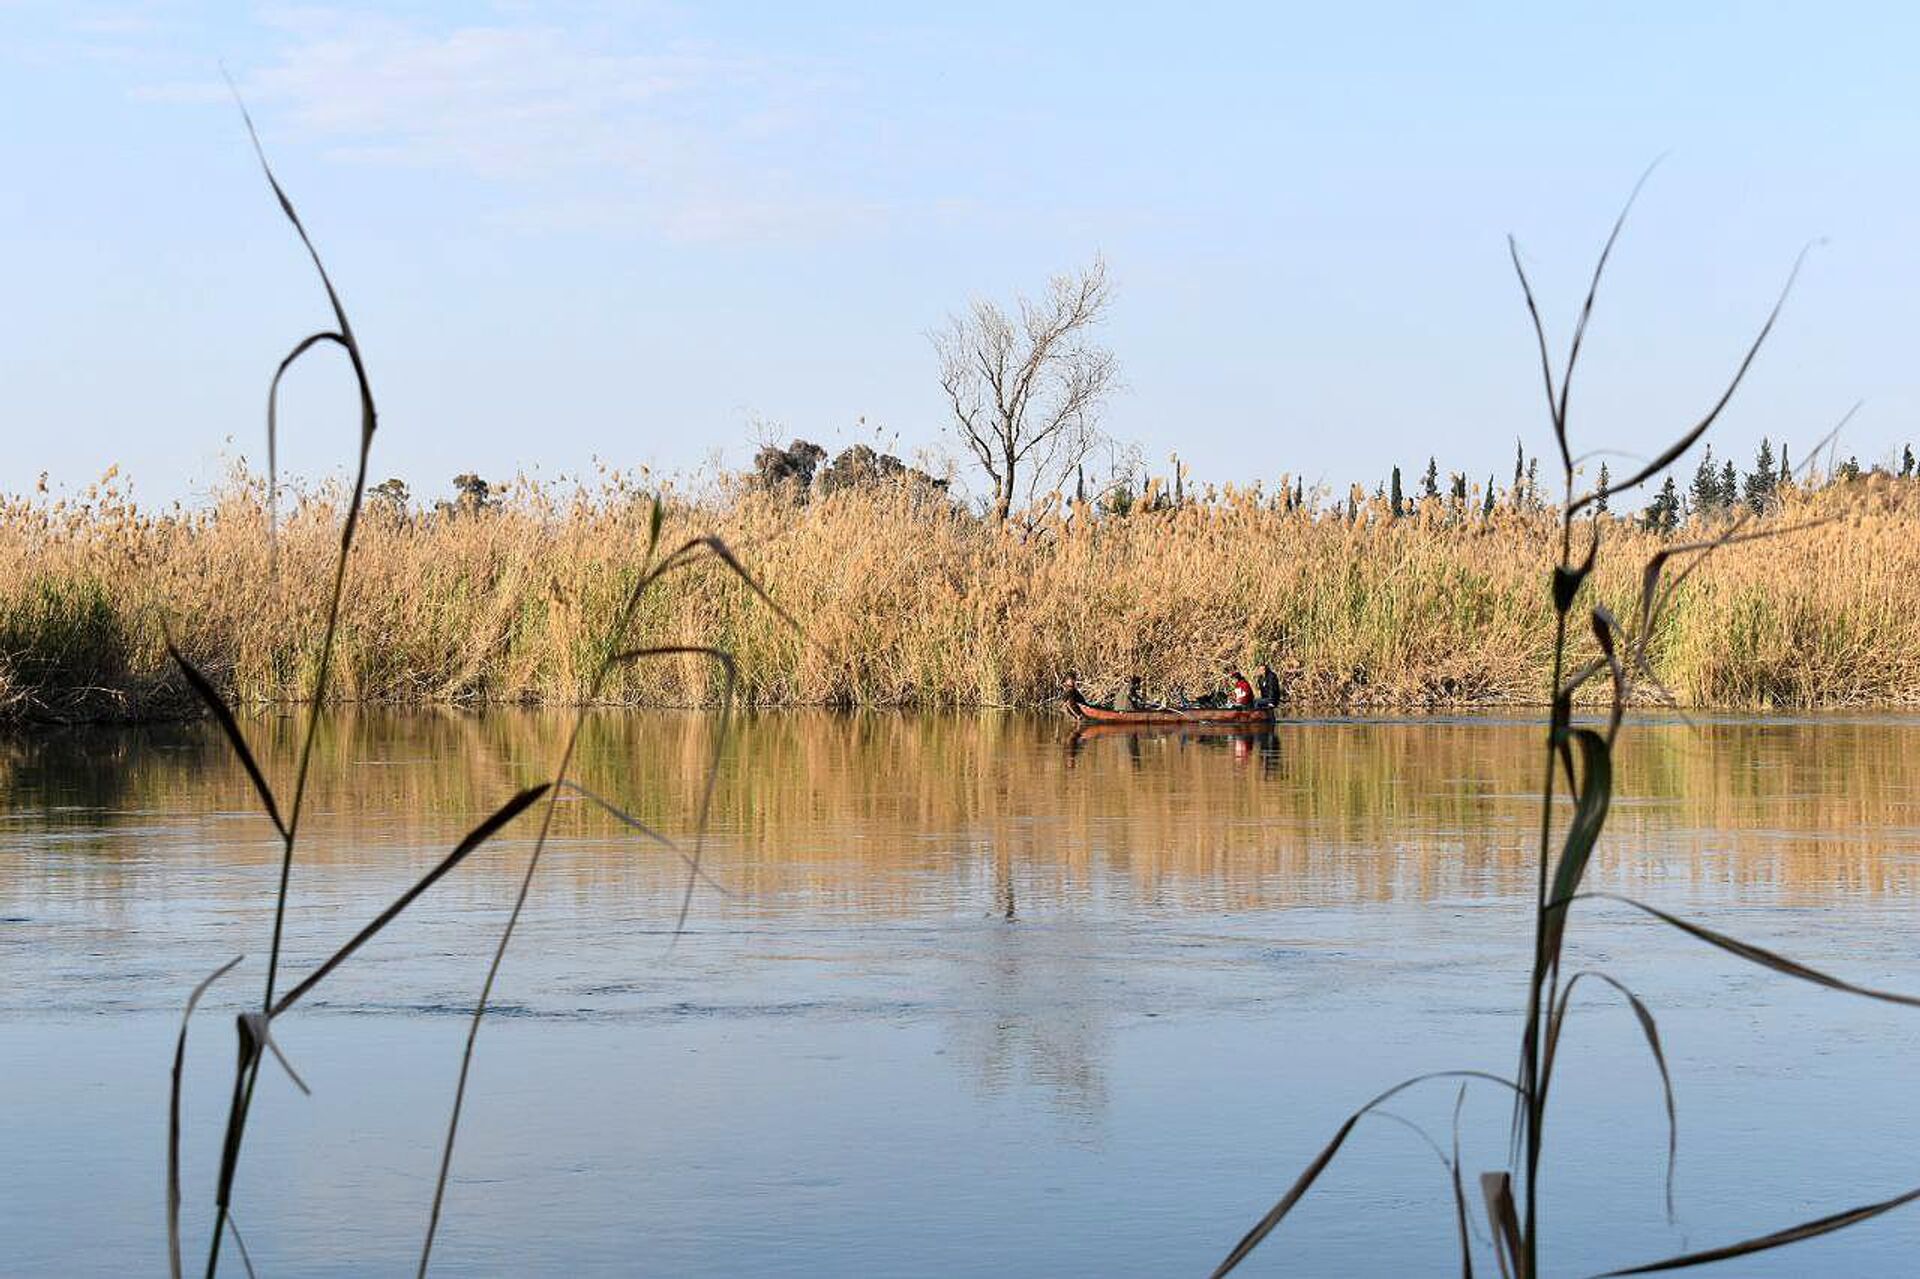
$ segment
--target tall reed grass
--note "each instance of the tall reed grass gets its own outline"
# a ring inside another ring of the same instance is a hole
[[[1141,671],[1151,686],[1210,687],[1224,662],[1274,661],[1300,704],[1370,708],[1541,702],[1551,669],[1553,612],[1538,586],[1551,569],[1559,529],[1551,513],[1435,509],[1394,521],[1382,504],[1342,511],[1284,510],[1254,488],[1119,517],[1056,503],[1020,532],[1005,532],[908,488],[842,491],[803,504],[738,488],[684,496],[611,473],[588,488],[511,487],[497,505],[478,512],[400,515],[377,504],[361,519],[327,696],[379,703],[712,704],[720,673],[695,657],[618,670],[593,690],[608,617],[642,571],[653,496],[662,497],[667,544],[710,530],[751,555],[809,627],[804,643],[724,569],[700,569],[645,604],[636,624],[707,637],[738,657],[740,696],[758,705],[972,706],[1044,702],[1069,667],[1101,686]],[[171,616],[180,648],[236,703],[301,701],[314,695],[326,599],[348,497],[334,488],[296,494],[282,516],[271,566],[265,485],[239,472],[203,507],[149,511],[136,505],[116,478],[66,502],[31,494],[0,502],[0,716],[83,719],[169,714],[182,704],[157,634]],[[1920,482],[1875,477],[1847,485],[1788,487],[1755,528],[1841,517],[1782,544],[1733,544],[1684,584],[1650,650],[1650,674],[1686,706],[1797,707],[1920,704]],[[1638,566],[1673,543],[1627,519],[1597,517],[1612,555],[1594,570],[1596,596],[1627,617],[1638,594]],[[1718,526],[1696,521],[1675,538],[1710,537]]]

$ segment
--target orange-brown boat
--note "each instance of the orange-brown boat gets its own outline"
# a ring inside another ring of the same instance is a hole
[[[1204,725],[1262,727],[1274,723],[1276,710],[1272,705],[1248,707],[1206,707],[1118,710],[1080,701],[1067,704],[1068,713],[1084,723],[1093,725],[1165,726]]]

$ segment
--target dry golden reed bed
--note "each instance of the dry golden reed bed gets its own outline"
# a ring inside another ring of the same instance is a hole
[[[1395,521],[1381,504],[1287,511],[1257,491],[1228,492],[1176,507],[1110,517],[1059,503],[1017,528],[996,529],[934,497],[891,486],[793,502],[739,488],[692,499],[668,496],[668,538],[718,532],[806,629],[795,635],[723,573],[697,569],[648,599],[639,641],[714,643],[738,656],[744,698],[757,704],[965,705],[1038,703],[1070,667],[1101,689],[1137,669],[1155,686],[1211,687],[1224,663],[1272,659],[1298,703],[1332,707],[1423,707],[1540,701],[1548,679],[1552,514],[1440,505]],[[194,661],[239,702],[298,700],[310,688],[342,505],[337,493],[283,494],[277,542],[269,542],[263,486],[238,476],[203,510],[142,511],[109,481],[70,501],[34,496],[0,501],[0,705],[10,717],[86,718],[168,713],[188,705],[162,650],[164,624]],[[577,702],[611,611],[630,585],[647,538],[648,496],[618,474],[562,497],[521,484],[484,512],[399,515],[375,501],[354,550],[333,690],[342,699],[388,703]],[[1667,689],[1689,706],[1920,705],[1920,483],[1876,477],[1815,492],[1788,491],[1761,526],[1838,516],[1810,532],[1726,548],[1688,582],[1657,644],[1656,670]],[[686,706],[715,699],[718,673],[696,659],[673,659],[620,674],[611,695],[621,703]],[[1638,566],[1670,541],[1606,516],[1598,592],[1626,622],[1638,595]],[[1695,522],[1675,542],[1708,531]]]

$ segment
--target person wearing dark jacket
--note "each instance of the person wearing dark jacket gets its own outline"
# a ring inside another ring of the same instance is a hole
[[[1257,677],[1257,689],[1260,699],[1270,704],[1277,705],[1281,699],[1281,686],[1277,675],[1268,663],[1263,662]]]

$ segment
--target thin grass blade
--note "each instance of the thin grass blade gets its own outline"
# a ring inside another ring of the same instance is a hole
[[[269,480],[268,494],[269,536],[273,535],[277,513],[277,394],[284,375],[309,349],[323,342],[333,342],[344,348],[348,347],[347,339],[341,334],[333,331],[323,331],[309,335],[297,344],[280,362],[270,382],[266,419]]]
[[[1570,900],[1610,900],[1633,907],[1707,943],[1745,960],[1776,972],[1834,990],[1883,1002],[1920,1008],[1920,998],[1856,985],[1807,966],[1782,955],[1672,914],[1627,896],[1607,892],[1591,891],[1578,894]]]
[[[1449,1163],[1450,1178],[1456,1213],[1456,1222],[1461,1250],[1463,1279],[1473,1279],[1474,1275],[1468,1213],[1461,1169],[1460,1136],[1461,1115],[1466,1095],[1466,1085],[1462,1084],[1457,1096],[1452,1121],[1452,1151]]]
[[[1770,312],[1719,398],[1697,422],[1651,461],[1624,480],[1609,483],[1608,492],[1610,498],[1627,492],[1659,474],[1690,449],[1713,424],[1741,384],[1780,316],[1811,246],[1801,250]],[[1570,519],[1596,500],[1596,494],[1587,494],[1569,504],[1567,515]]]
[[[561,789],[576,793],[616,820],[634,830],[645,838],[673,852],[691,872],[717,893],[727,897],[733,896],[727,889],[696,864],[693,859],[670,838],[654,830],[622,808],[577,782],[568,780],[561,784]]]
[[[1524,1255],[1516,1206],[1513,1198],[1511,1175],[1504,1171],[1482,1173],[1481,1178],[1482,1193],[1494,1237],[1496,1257],[1503,1279],[1525,1279],[1522,1259]]]
[[[168,654],[180,669],[189,684],[209,709],[222,729],[251,780],[262,803],[276,830],[284,837],[287,831],[271,788],[248,745],[231,711],[224,700],[200,671],[179,652],[169,636],[165,641]]]
[[[1657,157],[1643,172],[1632,188],[1611,229],[1596,262],[1585,299],[1571,339],[1566,363],[1561,376],[1558,402],[1554,416],[1567,469],[1571,471],[1574,464],[1569,452],[1567,428],[1571,379],[1576,369],[1585,333],[1593,312],[1598,290],[1612,252],[1623,230],[1629,215],[1642,190],[1663,157]]]
[[[182,1271],[179,1225],[181,1199],[180,1180],[181,1095],[185,1050],[191,1018],[200,1000],[213,984],[243,961],[244,955],[236,957],[212,972],[194,988],[184,1009],[171,1076],[168,1145],[167,1194],[167,1217],[170,1272],[174,1279],[180,1279]]]
[[[1565,445],[1563,430],[1546,334],[1534,292],[1521,260],[1515,237],[1510,234],[1507,238],[1511,260],[1520,284],[1536,339],[1541,369],[1552,425],[1564,451]]]
[[[1618,626],[1610,611],[1603,606],[1596,606],[1591,613],[1591,627],[1605,664],[1611,675],[1613,688],[1609,709],[1608,727],[1605,737],[1610,748],[1616,740],[1628,702],[1630,693],[1624,666],[1616,650],[1615,637],[1618,631]]]
[[[234,1241],[248,1279],[257,1279],[256,1272],[236,1221],[230,1212],[226,1220],[227,1228]]]
[[[1609,810],[1612,785],[1611,750],[1606,737],[1590,729],[1574,729],[1570,737],[1580,748],[1582,771],[1575,814],[1570,824],[1563,849],[1552,878],[1544,930],[1543,957],[1548,967],[1556,967],[1566,927],[1565,903],[1576,895]]]
[[[1641,1265],[1606,1272],[1596,1279],[1603,1279],[1660,1272],[1705,1265],[1774,1249],[1832,1233],[1868,1220],[1920,1199],[1920,1187],[1876,1203],[1860,1206],[1736,1243],[1680,1255]]]
[[[1582,979],[1591,977],[1612,987],[1627,1000],[1637,1019],[1660,1076],[1668,1127],[1668,1143],[1665,1188],[1665,1205],[1669,1222],[1676,1217],[1674,1189],[1677,1164],[1677,1105],[1671,1077],[1656,1019],[1641,999],[1627,986],[1610,975],[1596,970],[1582,970],[1571,977],[1563,990],[1548,1033],[1543,1076],[1543,1092],[1550,1084],[1557,1047],[1574,991]]]
[[[738,677],[737,666],[731,654],[710,646],[686,645],[665,645],[629,650],[610,659],[610,663],[626,663],[658,657],[678,655],[694,655],[706,657],[722,666],[725,678],[721,701],[723,710],[715,740],[714,754],[706,775],[696,821],[695,846],[689,862],[690,872],[672,935],[677,939],[682,933],[690,910],[695,876],[700,874],[705,835],[726,742],[728,718],[724,711],[731,705]]]
[[[285,993],[273,1007],[271,1015],[277,1017],[285,1012],[365,943],[377,934],[424,892],[533,803],[550,788],[546,782],[519,792],[466,835],[455,848],[432,869],[370,922],[305,979]]]
[[[254,1011],[239,1015],[256,1044],[264,1046],[278,1062],[301,1093],[310,1097],[311,1091],[283,1053],[273,1036],[269,1016],[264,1012]]]
[[[1394,1096],[1418,1084],[1441,1078],[1483,1080],[1514,1090],[1513,1082],[1488,1073],[1468,1070],[1431,1072],[1405,1080],[1377,1096],[1346,1119],[1329,1142],[1299,1175],[1279,1201],[1241,1239],[1212,1273],[1212,1279],[1218,1279],[1234,1270],[1282,1221],[1330,1164],[1361,1119]]]
[[[636,585],[636,594],[673,572],[684,569],[698,562],[702,552],[718,559],[742,581],[754,595],[783,621],[797,631],[805,632],[800,623],[765,590],[737,558],[723,540],[712,534],[691,539],[665,558]]]

